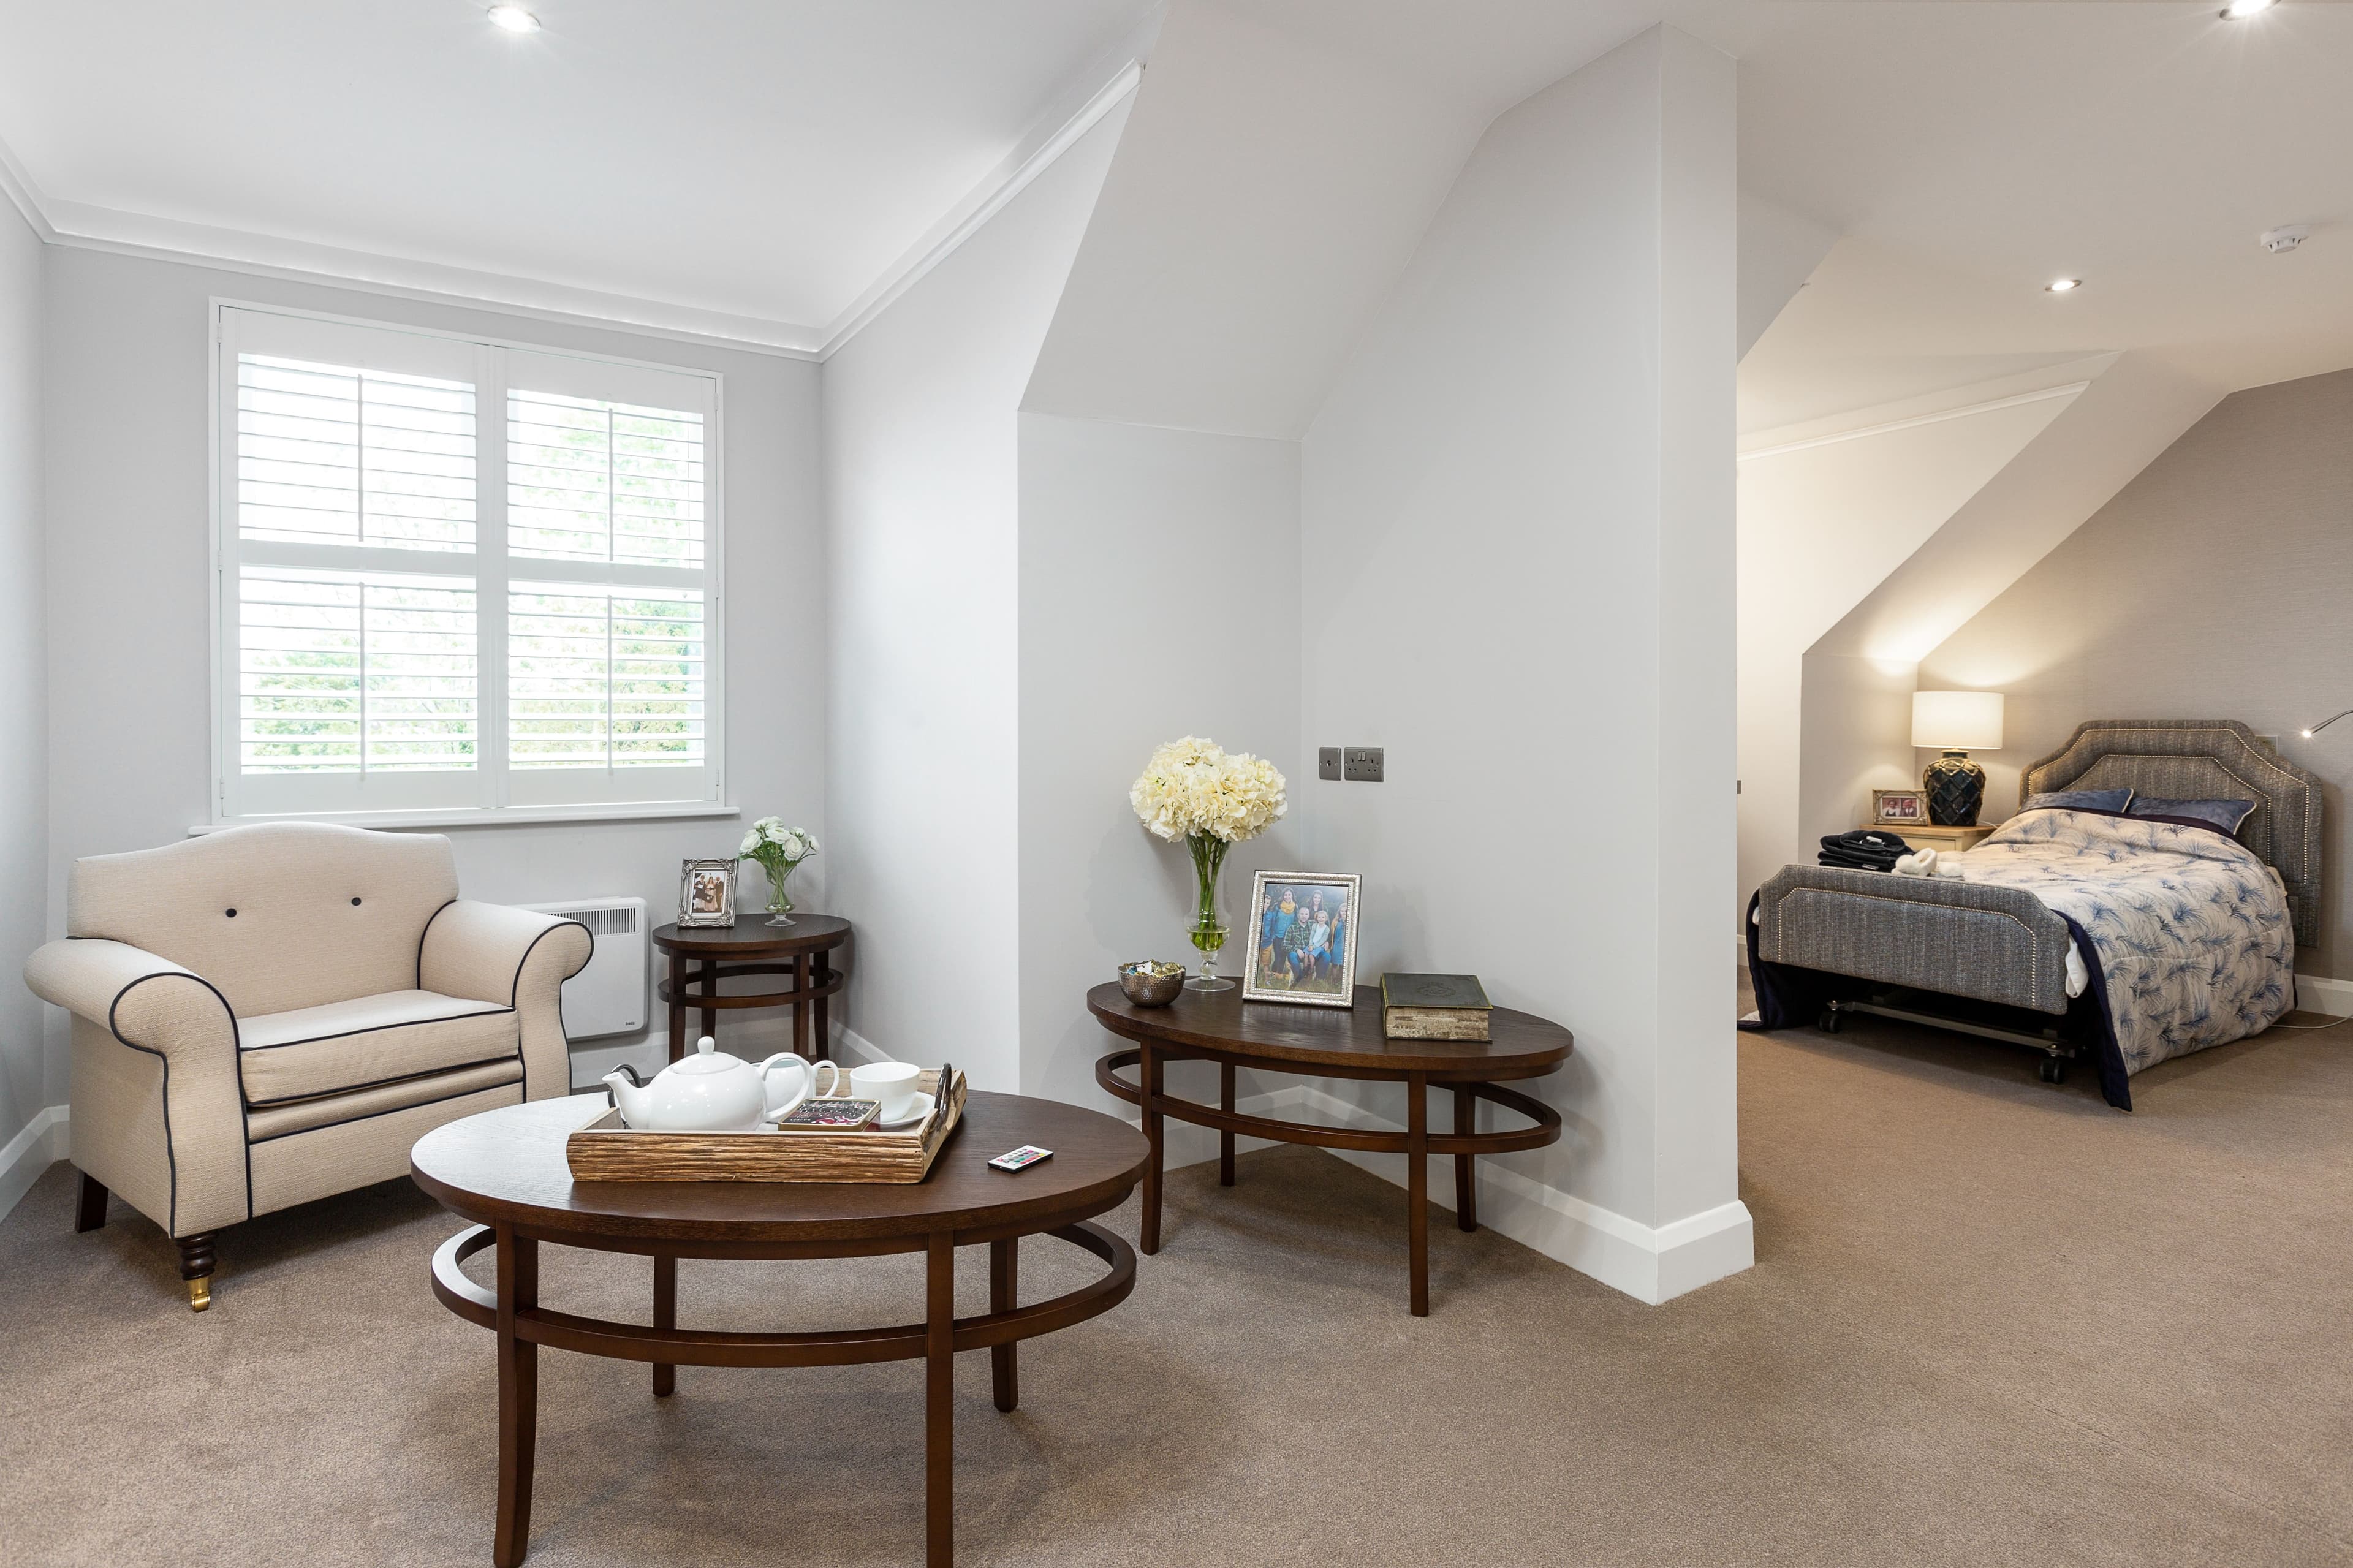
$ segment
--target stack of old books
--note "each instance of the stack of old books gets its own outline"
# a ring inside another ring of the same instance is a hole
[[[1384,1036],[1394,1038],[1489,1041],[1492,1006],[1478,978],[1472,975],[1388,973],[1381,977]]]

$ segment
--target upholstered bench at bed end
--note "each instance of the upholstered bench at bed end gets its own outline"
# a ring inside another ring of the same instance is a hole
[[[1768,963],[2061,1015],[2068,1010],[2065,960],[2072,939],[2065,921],[2031,894],[2019,889],[1868,871],[1791,865],[1779,871],[1759,889],[1756,955]]]

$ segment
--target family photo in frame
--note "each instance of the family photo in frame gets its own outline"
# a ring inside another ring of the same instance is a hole
[[[1359,879],[1356,875],[1261,871],[1255,875],[1246,931],[1251,942],[1244,982],[1244,999],[1342,1007],[1353,1006]]]
[[[738,860],[733,858],[691,859],[682,860],[680,907],[677,923],[681,929],[732,926],[736,919],[735,887]]]

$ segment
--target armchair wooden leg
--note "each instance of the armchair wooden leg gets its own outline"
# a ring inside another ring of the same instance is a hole
[[[180,1253],[180,1273],[187,1286],[191,1310],[199,1312],[206,1310],[211,1303],[210,1280],[216,1263],[214,1234],[204,1233],[176,1239]]]
[[[85,1233],[102,1227],[106,1222],[109,1196],[109,1190],[86,1172],[78,1172],[79,1183],[74,1228],[77,1234]]]

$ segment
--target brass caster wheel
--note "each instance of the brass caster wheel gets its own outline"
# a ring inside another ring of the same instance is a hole
[[[199,1278],[186,1281],[190,1308],[194,1312],[202,1312],[207,1310],[211,1303],[211,1290],[208,1278]]]

